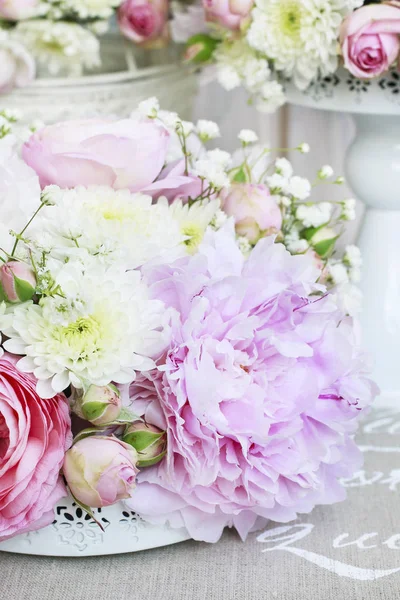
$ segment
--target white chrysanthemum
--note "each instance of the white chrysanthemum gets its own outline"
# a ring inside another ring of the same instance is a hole
[[[15,239],[8,232],[12,230],[18,233],[23,229],[35,211],[40,205],[40,187],[38,178],[35,172],[18,156],[17,141],[11,134],[0,141],[0,247],[7,252],[11,252]]]
[[[64,247],[66,256],[78,248],[99,259],[106,264],[122,263],[128,268],[136,268],[155,258],[160,258],[173,249],[183,246],[184,238],[180,231],[180,227],[166,199],[162,198],[154,205],[150,196],[138,193],[133,194],[126,190],[116,190],[106,187],[79,187],[69,190],[62,190],[54,185],[45,190],[46,197],[50,198],[54,205],[45,207],[36,222],[34,232],[30,235],[40,249],[45,244],[61,251]],[[44,230],[48,234],[43,240]]]
[[[37,305],[29,302],[11,309],[13,315],[11,327],[8,314],[0,316],[0,328],[9,339],[4,344],[5,350],[18,355],[25,355],[17,364],[21,371],[31,373],[38,379],[37,390],[41,397],[48,398],[65,389],[71,384],[78,388],[85,388],[91,384],[102,386],[111,382],[128,383],[135,379],[135,371],[147,370],[154,367],[153,358],[162,352],[168,333],[167,320],[168,316],[162,302],[150,299],[139,272],[113,268],[78,273],[79,269],[71,269],[69,276],[64,272],[61,278],[62,294],[51,297],[43,297]]]
[[[312,80],[320,74],[324,76],[336,70],[338,63],[338,41],[339,29],[345,15],[354,8],[355,0],[256,0],[256,6],[252,12],[252,23],[247,34],[247,40],[251,47],[263,53],[268,59],[273,61],[275,69],[294,79],[296,85],[301,89],[306,88]]]
[[[91,69],[100,65],[100,47],[98,39],[86,29],[75,23],[63,22],[55,22],[44,20],[32,20],[19,22],[10,35],[15,39],[23,43],[41,67],[46,69],[51,75],[55,76],[65,74],[72,76],[80,76],[84,69]]]
[[[114,9],[121,4],[122,0],[46,0],[53,8],[53,12],[56,11],[54,16],[69,14],[73,13],[83,20],[96,18],[105,19],[109,18],[113,13]],[[50,15],[54,14],[50,9]]]
[[[206,201],[198,201],[191,205],[184,204],[179,200],[172,203],[171,207],[175,219],[179,223],[181,234],[185,236],[185,243],[188,253],[193,254],[197,249],[203,238],[207,228],[213,221],[219,211],[220,204],[218,200]]]

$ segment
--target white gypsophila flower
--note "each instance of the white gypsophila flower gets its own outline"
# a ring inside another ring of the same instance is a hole
[[[310,195],[311,191],[311,186],[310,181],[304,178],[298,176],[294,176],[289,179],[288,183],[284,189],[283,187],[283,192],[296,198],[296,199],[303,200],[307,199]]]
[[[162,302],[150,299],[147,287],[142,281],[140,271],[127,271],[122,268],[98,269],[80,273],[72,269],[69,278],[63,277],[62,296],[42,297],[37,305],[30,302],[12,307],[12,323],[10,327],[8,315],[0,316],[0,328],[10,339],[4,343],[5,349],[11,353],[24,356],[18,363],[18,368],[24,372],[33,373],[37,379],[37,393],[44,398],[50,398],[72,385],[78,388],[86,388],[92,384],[102,386],[111,382],[128,383],[135,379],[135,371],[147,371],[155,366],[153,359],[163,351],[168,333],[167,321],[168,315]]]
[[[35,59],[38,65],[45,69],[53,76],[65,74],[72,76],[80,76],[85,69],[92,69],[100,65],[100,45],[98,39],[86,29],[75,23],[63,22],[56,22],[40,20],[20,21],[10,34],[14,39],[23,43]]]
[[[248,256],[252,249],[252,247],[247,237],[243,236],[238,236],[237,239],[237,243],[240,250],[244,256]]]
[[[284,244],[288,251],[292,254],[301,254],[307,251],[309,247],[308,242],[304,239],[300,239],[299,233],[297,229],[293,227],[285,236],[284,240]]]
[[[302,222],[305,227],[319,227],[329,222],[332,214],[332,205],[327,202],[322,202],[309,205],[302,205],[298,206],[296,213],[297,219]]]
[[[258,58],[249,58],[246,63],[245,68],[243,74],[244,85],[249,92],[253,93],[257,93],[264,84],[270,79],[271,73],[270,69],[266,60]]]
[[[243,129],[239,132],[238,137],[238,139],[245,144],[249,144],[257,142],[259,138],[258,137],[257,135],[253,130],[249,129]]]
[[[151,97],[139,103],[137,110],[144,116],[153,118],[157,117],[160,107],[158,99],[155,97]]]
[[[349,280],[348,272],[345,266],[342,262],[332,261],[333,262],[328,262],[327,267],[327,271],[330,278],[335,285],[340,285],[348,282]]]
[[[151,197],[140,193],[132,193],[128,190],[114,190],[110,188],[93,186],[88,188],[80,187],[68,190],[62,190],[53,185],[43,191],[48,201],[52,201],[56,205],[45,207],[39,215],[30,236],[40,252],[45,242],[61,254],[69,256],[72,250],[79,250],[90,256],[96,257],[105,264],[111,265],[115,263],[125,264],[128,269],[136,268],[154,259],[160,259],[171,251],[183,246],[184,238],[180,233],[179,226],[166,199],[161,197],[154,205]]]
[[[171,209],[174,217],[179,225],[181,235],[184,236],[186,249],[189,254],[194,254],[202,240],[208,226],[214,223],[216,217],[219,210],[220,204],[218,200],[204,201],[198,201],[189,206],[188,202],[185,204],[180,200],[175,200],[171,205]]]
[[[279,108],[286,102],[286,98],[283,87],[279,82],[273,80],[268,82],[264,83],[257,98],[256,108],[261,112],[268,113],[274,112]]]
[[[196,130],[201,140],[204,141],[212,140],[221,136],[219,126],[215,122],[208,120],[204,120],[202,119],[197,122],[196,126]]]
[[[18,233],[25,227],[29,220],[40,205],[40,187],[39,180],[36,174],[19,156],[17,138],[11,135],[0,140],[0,248],[10,254],[16,239],[8,233],[12,230]]]
[[[186,43],[191,36],[201,33],[206,33],[209,29],[205,19],[205,12],[203,6],[200,4],[187,5],[186,3],[171,2],[172,18],[170,22],[170,26],[172,38],[176,43]]]
[[[281,157],[283,158],[280,158],[276,159],[275,164],[276,169],[279,174],[283,177],[287,179],[291,178],[293,174],[293,169],[292,165],[288,159]]]
[[[74,14],[81,20],[94,19],[108,19],[113,13],[115,8],[119,6],[122,0],[47,0],[47,2],[50,6],[48,13],[50,17],[54,17],[58,19],[66,15]]]
[[[213,162],[220,167],[225,169],[231,165],[232,159],[231,155],[227,152],[219,149],[215,149],[207,152],[207,157]]]
[[[273,175],[266,177],[266,182],[270,189],[276,192],[284,191],[287,187],[289,182],[289,179],[287,178],[282,174],[276,172]]]
[[[211,186],[217,189],[228,188],[230,187],[230,180],[224,169],[217,163],[213,160],[208,158],[206,159],[201,159],[197,161],[194,166],[194,174],[201,178],[206,180]]]
[[[336,300],[340,309],[346,314],[351,316],[355,316],[359,315],[362,310],[362,305],[363,297],[362,293],[359,288],[355,285],[349,282],[345,282],[337,287],[335,291]]]
[[[242,167],[244,160],[247,163],[251,176],[250,178],[252,182],[257,182],[262,183],[266,182],[267,177],[266,176],[270,162],[270,150],[268,144],[256,144],[245,148],[242,146],[235,151],[232,156],[232,168],[238,168]]]
[[[329,165],[324,165],[318,172],[318,177],[321,179],[327,179],[333,176],[334,172],[333,168]]]
[[[217,72],[217,79],[220,84],[225,90],[230,91],[240,86],[242,82],[239,74],[237,70],[233,66],[229,65],[218,65]]]
[[[247,39],[250,46],[259,51],[274,63],[274,68],[288,77],[293,78],[297,87],[304,90],[318,75],[325,76],[335,71],[338,64],[338,39],[340,26],[345,15],[353,9],[349,8],[355,2],[339,0],[256,0],[256,6],[252,12],[252,22],[247,34]]]
[[[215,214],[212,221],[210,223],[213,228],[218,230],[219,229],[225,224],[228,219],[228,215],[222,210],[218,209]]]
[[[345,200],[342,204],[342,212],[341,216],[344,220],[351,221],[355,220],[356,218],[356,200],[352,198]]]
[[[359,268],[361,267],[363,262],[361,252],[359,248],[355,245],[348,245],[345,249],[344,261],[352,267]]]
[[[260,58],[258,54],[248,45],[245,39],[224,39],[217,47],[213,54],[217,67],[217,79],[224,88],[230,91],[242,84],[247,88],[249,92],[257,94],[265,83],[270,79],[271,74],[267,60]]]
[[[310,152],[310,147],[308,143],[302,142],[298,147],[298,149],[301,153],[306,154]]]

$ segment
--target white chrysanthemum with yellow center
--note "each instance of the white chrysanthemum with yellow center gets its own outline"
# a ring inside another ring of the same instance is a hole
[[[275,70],[283,72],[285,76],[293,77],[296,85],[302,89],[308,86],[310,82],[320,74],[324,76],[332,72],[337,68],[338,60],[338,38],[340,25],[345,14],[354,7],[354,0],[256,0],[256,6],[252,13],[252,23],[247,34],[247,39],[251,47],[263,53],[268,59],[273,61]]]
[[[36,223],[33,237],[36,238],[39,249],[42,242],[42,231],[47,231],[53,240],[53,246],[62,252],[63,247],[68,255],[73,248],[75,253],[80,249],[86,251],[92,256],[106,264],[122,263],[129,268],[136,268],[153,259],[165,256],[173,249],[183,249],[184,237],[180,230],[180,226],[166,200],[162,198],[154,205],[150,196],[138,193],[133,194],[126,190],[116,190],[106,187],[94,187],[63,190],[51,185],[46,191],[46,195],[56,204],[45,208]],[[45,241],[49,245],[49,235]]]
[[[0,314],[0,328],[9,339],[4,344],[6,350],[18,355],[26,355],[18,362],[18,367],[25,372],[33,373],[38,380],[37,391],[41,397],[48,398],[65,389],[71,384],[78,388],[85,388],[91,384],[102,386],[111,382],[130,383],[135,377],[135,371],[143,371],[154,367],[153,358],[163,350],[168,335],[167,316],[163,303],[148,297],[147,288],[142,282],[140,273],[136,271],[127,272],[123,269],[101,269],[79,274],[72,268],[69,278],[64,271],[61,289],[57,295],[42,298],[37,306],[31,302],[8,309],[7,314]],[[11,322],[9,314],[10,310],[14,314]]]
[[[179,201],[175,201],[171,206],[174,218],[179,225],[181,234],[184,236],[184,243],[189,254],[194,254],[197,250],[199,245],[202,241],[207,228],[214,219],[219,209],[220,204],[218,200],[200,201],[196,202],[190,206]]]

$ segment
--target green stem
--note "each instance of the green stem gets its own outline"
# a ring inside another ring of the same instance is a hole
[[[41,204],[32,216],[28,222],[22,230],[17,236],[12,250],[11,257],[14,257],[15,252],[19,241],[22,236],[33,221],[42,208],[47,205],[47,202],[42,202]]]

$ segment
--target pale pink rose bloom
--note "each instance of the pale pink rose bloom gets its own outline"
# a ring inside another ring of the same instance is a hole
[[[136,450],[131,446],[114,437],[92,436],[80,440],[66,453],[63,470],[69,488],[72,494],[82,503],[93,508],[98,508],[111,505],[119,501],[130,497],[136,485],[136,476],[138,472],[136,465],[138,458]]]
[[[251,10],[254,4],[253,0],[202,0],[206,15],[206,21],[216,23],[231,30],[238,30],[245,18],[249,16]]]
[[[11,40],[7,38],[0,37],[0,94],[9,93],[14,88],[21,88],[30,84],[35,79],[35,63],[32,57],[22,44]]]
[[[43,527],[51,523],[54,517],[53,509],[56,503],[67,494],[66,489],[60,474],[65,452],[72,442],[68,401],[62,393],[51,399],[43,400],[35,391],[36,381],[33,376],[21,373],[15,366],[15,359],[5,353],[0,361],[0,540]]]
[[[133,192],[140,191],[154,182],[161,171],[165,162],[169,140],[169,135],[165,128],[153,122],[139,122],[129,119],[117,120],[107,119],[92,119],[77,121],[68,121],[48,126],[35,133],[23,147],[22,155],[26,163],[34,169],[38,175],[42,187],[53,184],[63,188],[70,188],[78,186],[103,185],[119,189],[128,189]]]
[[[0,18],[7,20],[13,21],[17,21],[21,20],[28,19],[38,14],[38,12],[40,1],[38,0],[0,0]]]
[[[400,10],[399,5],[393,3],[392,5],[384,4],[376,4],[364,6],[350,14],[343,22],[340,34],[340,40],[345,67],[355,76],[366,79],[376,77],[387,71],[399,56],[400,46]]]
[[[146,44],[157,40],[162,42],[168,40],[168,29],[167,25],[168,15],[168,0],[125,0],[120,7],[118,11],[118,25],[123,35],[137,44]]]
[[[222,196],[222,207],[225,213],[234,218],[236,231],[240,235],[246,236],[250,242],[255,243],[262,237],[280,230],[282,223],[282,215],[275,198],[271,195],[269,189],[264,185],[259,185],[247,183],[240,184],[236,183]]]

